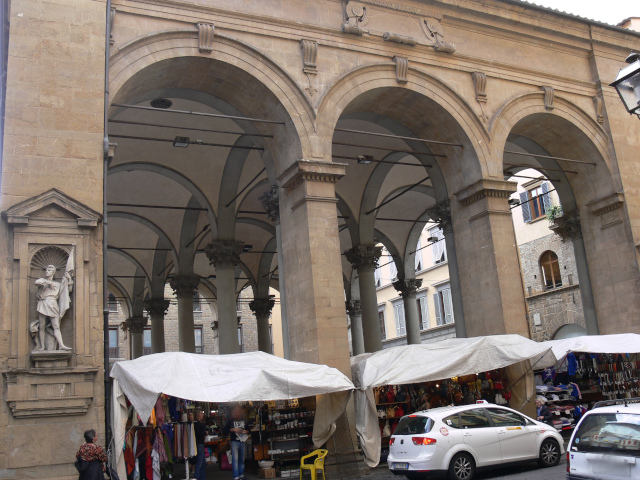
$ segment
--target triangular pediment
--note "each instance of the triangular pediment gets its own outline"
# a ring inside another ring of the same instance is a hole
[[[17,204],[3,212],[2,215],[9,224],[20,225],[27,225],[30,218],[39,218],[67,220],[76,220],[79,227],[87,227],[91,228],[96,227],[102,216],[97,212],[60,191],[56,189],[55,188]]]

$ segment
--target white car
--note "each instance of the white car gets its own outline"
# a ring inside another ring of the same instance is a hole
[[[634,403],[624,404],[624,400],[620,400],[618,405],[596,407],[584,415],[578,424],[571,438],[567,452],[567,480],[623,480],[640,479],[640,404]],[[614,402],[600,402],[605,404]]]
[[[388,464],[390,471],[397,475],[404,475],[410,478],[430,478],[447,477],[454,480],[472,480],[477,469],[510,463],[530,461],[538,461],[541,466],[548,467],[557,465],[564,451],[562,437],[552,426],[536,421],[512,409],[480,401],[474,405],[437,408],[402,417],[390,441]]]

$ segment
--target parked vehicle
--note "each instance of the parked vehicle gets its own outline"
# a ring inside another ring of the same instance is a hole
[[[436,408],[402,417],[390,441],[390,452],[387,460],[390,471],[397,475],[404,475],[411,479],[448,477],[453,480],[471,480],[475,475],[477,469],[519,462],[538,461],[542,467],[556,466],[564,452],[562,436],[551,426],[534,420],[512,409],[481,401],[476,405]]]
[[[613,402],[600,402],[604,404],[619,403],[608,406],[602,406],[598,404],[584,415],[578,424],[570,440],[567,452],[567,480],[621,480],[640,479],[640,403],[631,403],[640,399],[630,399]]]

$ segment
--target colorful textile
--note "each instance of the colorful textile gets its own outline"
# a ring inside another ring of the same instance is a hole
[[[102,462],[107,462],[107,457],[106,453],[103,448],[98,445],[94,443],[84,443],[80,448],[77,453],[76,457],[89,462],[91,461],[98,460]]]

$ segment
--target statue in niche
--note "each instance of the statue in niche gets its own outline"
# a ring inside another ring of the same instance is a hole
[[[35,351],[55,351],[59,350],[68,351],[72,349],[66,346],[63,341],[60,328],[61,321],[71,305],[71,293],[73,288],[74,258],[75,247],[72,247],[70,254],[57,247],[46,247],[35,254],[32,265],[36,267],[44,268],[45,276],[37,279],[35,283],[38,287],[36,308],[38,319],[30,323],[30,331],[35,343]],[[64,273],[60,282],[54,280],[56,273],[64,265]]]

